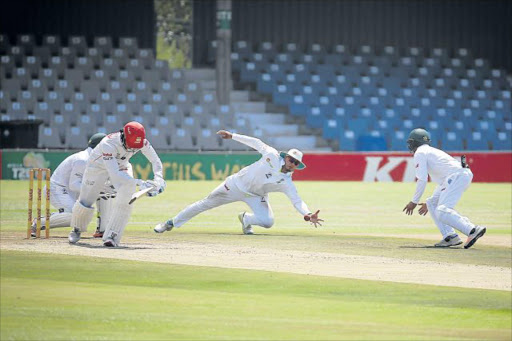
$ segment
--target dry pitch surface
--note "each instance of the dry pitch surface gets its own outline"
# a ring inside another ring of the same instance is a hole
[[[112,249],[103,247],[100,239],[85,237],[76,245],[67,244],[66,230],[51,230],[54,236],[48,240],[27,240],[22,233],[5,232],[1,234],[1,249],[72,255],[187,265],[257,270],[369,280],[474,288],[512,291],[512,269],[507,267],[476,265],[384,257],[351,255],[325,252],[308,252],[293,250],[281,250],[256,246],[239,246],[215,243],[195,242],[179,240],[170,240],[169,235],[175,231],[169,232],[164,235],[144,236],[127,235],[123,239],[121,247]],[[498,243],[510,248],[511,242],[510,237],[485,236],[474,245],[494,245]],[[424,236],[426,245],[433,241],[431,236]],[[254,235],[246,238],[266,238],[270,236]]]

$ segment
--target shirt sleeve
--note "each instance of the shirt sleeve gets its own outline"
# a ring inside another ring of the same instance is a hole
[[[146,139],[144,147],[141,150],[142,154],[149,160],[152,165],[153,175],[154,173],[154,178],[159,178],[163,179],[163,165],[159,157],[154,149],[150,143]]]
[[[284,193],[290,200],[294,206],[297,211],[303,215],[303,216],[308,214],[311,213],[307,205],[300,197],[294,184],[290,181],[291,182],[288,182],[284,189]]]
[[[83,175],[86,165],[86,161],[84,160],[77,160],[73,163],[72,167],[68,186],[70,191],[75,193],[79,193],[81,187]]]
[[[412,200],[411,201],[416,204],[418,204],[425,190],[427,183],[427,181],[421,180],[418,179],[415,192]]]
[[[269,150],[270,149],[274,149],[263,142],[259,139],[252,137],[244,135],[233,133],[232,135],[232,139],[236,141],[244,144],[256,150],[261,154],[266,154]]]
[[[132,177],[127,173],[119,170],[119,166],[114,156],[116,152],[114,147],[107,144],[101,146],[102,157],[101,157],[104,165],[107,170],[110,177],[112,183],[116,186],[116,184],[129,183],[134,183],[135,185],[139,184],[139,180]]]
[[[427,157],[428,156],[424,153],[420,152],[416,152],[414,156],[415,169],[415,173],[416,177],[418,180],[422,180],[426,182],[428,181]]]
[[[416,152],[414,156],[415,170],[417,180],[416,189],[415,193],[413,197],[412,202],[417,204],[421,198],[425,190],[426,186],[428,182],[427,156],[427,154],[420,152]]]

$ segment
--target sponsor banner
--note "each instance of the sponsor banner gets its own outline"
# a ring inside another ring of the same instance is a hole
[[[164,176],[167,180],[223,180],[228,176],[237,172],[242,168],[250,164],[259,159],[260,155],[256,153],[250,154],[188,154],[158,153],[163,164]],[[3,150],[0,155],[1,157],[1,171],[2,179],[28,179],[29,171],[32,168],[50,168],[53,172],[60,163],[68,156],[72,154],[71,152],[21,151],[13,151]],[[132,162],[135,177],[143,179],[153,179],[152,166],[143,155],[139,153],[130,159],[131,164]]]
[[[415,167],[412,156],[407,153],[323,153],[321,154],[304,154],[304,161],[308,167],[304,170],[295,172],[293,176],[294,180],[337,181],[364,181],[369,182],[382,181],[415,182]],[[193,154],[159,153],[164,169],[164,177],[168,180],[222,180],[246,166],[259,159],[260,155],[256,153],[248,154]],[[27,179],[29,168],[49,168],[53,171],[71,152],[15,151],[2,150],[0,155],[2,179]],[[467,160],[474,174],[474,182],[512,182],[512,152],[467,152]],[[151,165],[142,154],[137,154],[131,160],[136,178],[149,179],[153,177]],[[453,157],[459,157],[464,153],[453,153]]]
[[[379,181],[390,182],[388,181],[411,182],[415,181],[415,167],[412,155],[408,153],[327,153],[323,154],[306,154],[303,161],[307,166],[306,170],[294,172],[294,180],[354,181],[374,182]],[[473,182],[512,182],[512,152],[468,152],[466,153],[449,153],[459,159],[461,155],[465,154],[474,176]]]

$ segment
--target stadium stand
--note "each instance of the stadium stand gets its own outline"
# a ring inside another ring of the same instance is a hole
[[[232,56],[233,69],[239,73],[241,82],[252,83],[258,92],[269,97],[274,104],[284,106],[290,115],[303,118],[309,128],[321,128],[323,138],[334,142],[340,150],[404,150],[404,136],[414,127],[424,127],[430,130],[436,146],[450,150],[511,150],[511,135],[510,124],[512,117],[510,98],[512,79],[503,70],[493,69],[485,59],[474,58],[468,49],[460,48],[450,51],[440,48],[429,50],[414,46],[402,52],[390,45],[379,51],[369,46],[361,46],[352,50],[343,45],[331,47],[312,44],[301,53],[293,44],[286,44],[280,49],[270,44],[261,44],[253,50],[249,42],[235,42],[235,52]]]
[[[317,133],[337,150],[405,150],[404,139],[410,129],[420,126],[429,130],[436,146],[450,150],[510,150],[512,130],[511,77],[503,70],[493,68],[487,60],[473,56],[469,49],[457,48],[452,51],[440,48],[429,50],[419,47],[400,49],[390,46],[379,49],[366,45],[353,48],[344,45],[326,46],[316,43],[303,47],[291,42],[279,45],[272,42],[263,42],[256,46],[246,41],[234,41],[231,55],[232,67],[242,84],[251,84],[259,97],[270,102],[250,101],[247,91],[233,91],[230,105],[217,105],[213,70],[170,70],[166,61],[156,60],[151,50],[139,48],[136,38],[124,37],[115,42],[109,37],[95,37],[90,46],[83,36],[70,36],[67,40],[53,35],[43,36],[40,46],[33,35],[0,36],[0,108],[1,120],[36,120],[41,122],[39,146],[49,148],[74,148],[97,130],[116,131],[128,120],[137,120],[146,126],[155,146],[161,149],[188,150],[245,150],[245,146],[218,140],[214,131],[223,128],[260,136],[273,145],[286,144],[279,136],[290,138],[300,132],[300,126],[289,122],[303,122],[310,132]],[[297,146],[309,150],[317,148],[317,141],[309,136],[297,136]],[[284,109],[285,116],[267,112],[267,107]],[[209,58],[215,58],[215,42],[209,48]]]

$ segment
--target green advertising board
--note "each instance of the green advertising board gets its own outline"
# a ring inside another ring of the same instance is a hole
[[[250,164],[259,159],[260,155],[256,153],[250,154],[206,154],[192,153],[188,154],[170,153],[159,153],[163,166],[165,180],[223,180],[228,176],[237,172],[242,168]],[[31,168],[49,168],[53,171],[67,156],[71,155],[71,152],[29,151],[13,151],[3,150],[0,155],[1,159],[1,179],[28,179],[28,173]],[[151,179],[153,176],[151,164],[147,160],[142,154],[138,153],[130,161],[133,166],[134,176],[141,179]]]

